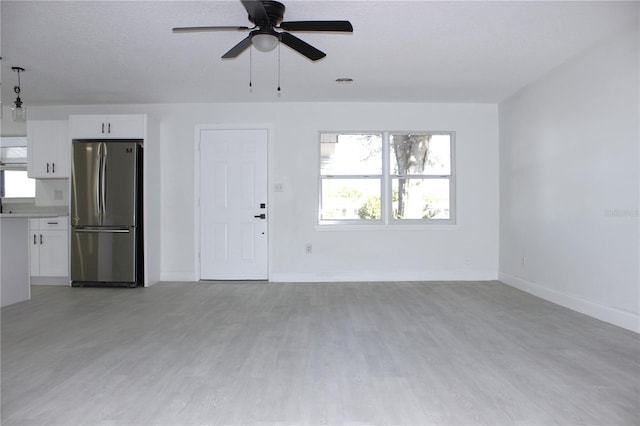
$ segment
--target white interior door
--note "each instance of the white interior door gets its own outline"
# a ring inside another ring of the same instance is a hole
[[[268,280],[267,159],[267,148],[268,134],[266,129],[250,130],[229,130],[203,129],[200,134],[200,277],[204,280]]]

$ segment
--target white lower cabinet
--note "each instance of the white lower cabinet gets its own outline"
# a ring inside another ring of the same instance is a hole
[[[30,275],[33,277],[69,277],[69,257],[68,242],[69,238],[67,217],[62,217],[30,219],[29,228],[30,264]]]

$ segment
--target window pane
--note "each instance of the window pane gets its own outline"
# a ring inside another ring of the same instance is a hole
[[[380,175],[382,171],[382,136],[379,134],[337,134],[323,133],[321,136],[321,175]]]
[[[381,183],[380,179],[322,179],[321,210],[321,220],[379,220],[381,216],[381,200],[380,196],[381,188]]]
[[[4,146],[0,148],[0,161],[5,164],[16,164],[18,165],[23,164],[26,168],[27,158],[27,146]]]
[[[449,179],[410,179],[394,178],[392,181],[392,209],[394,219],[450,219],[450,204]]]
[[[35,179],[28,178],[27,171],[5,170],[4,172],[5,198],[31,197],[35,197]]]
[[[412,134],[395,134],[391,136],[389,145],[390,151],[390,170],[392,174],[399,175],[450,175],[451,171],[450,135]]]

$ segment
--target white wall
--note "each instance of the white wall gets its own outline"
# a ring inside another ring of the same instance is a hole
[[[63,119],[70,113],[148,113],[161,123],[161,188],[162,210],[161,279],[166,280],[192,280],[196,277],[194,231],[194,148],[195,126],[205,124],[242,127],[256,125],[271,128],[269,173],[270,179],[269,207],[271,256],[270,278],[274,281],[410,280],[475,279],[496,279],[498,267],[498,126],[497,105],[426,104],[284,103],[90,106],[30,108],[32,119]],[[323,130],[451,130],[456,131],[458,224],[453,230],[387,231],[342,231],[322,232],[316,230],[318,201],[318,131]],[[272,192],[275,182],[284,184],[284,193]],[[313,255],[304,254],[306,243],[313,244]]]
[[[639,35],[637,24],[600,43],[499,105],[500,135],[500,277],[504,282],[568,307],[635,331],[640,331],[639,309],[640,299],[639,181],[640,100]]]
[[[36,179],[36,190],[35,205],[40,206],[69,207],[69,179]],[[67,211],[69,209],[60,209],[63,211]]]

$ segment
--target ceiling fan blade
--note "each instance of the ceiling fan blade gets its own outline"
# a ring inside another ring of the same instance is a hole
[[[236,57],[249,47],[252,45],[251,34],[235,45],[235,46],[222,56],[223,59],[234,58]]]
[[[264,6],[260,1],[256,0],[241,0],[243,5],[252,19],[252,22],[261,23],[267,23],[271,21]]]
[[[278,28],[288,31],[323,31],[346,32],[353,32],[353,27],[349,21],[290,21],[288,22],[281,22]]]
[[[280,38],[281,42],[305,56],[311,60],[314,61],[318,60],[326,56],[326,54],[293,35],[285,32],[280,33]]]
[[[245,31],[251,28],[244,26],[199,26],[197,27],[175,27],[171,30],[175,33],[201,32],[220,31]]]

